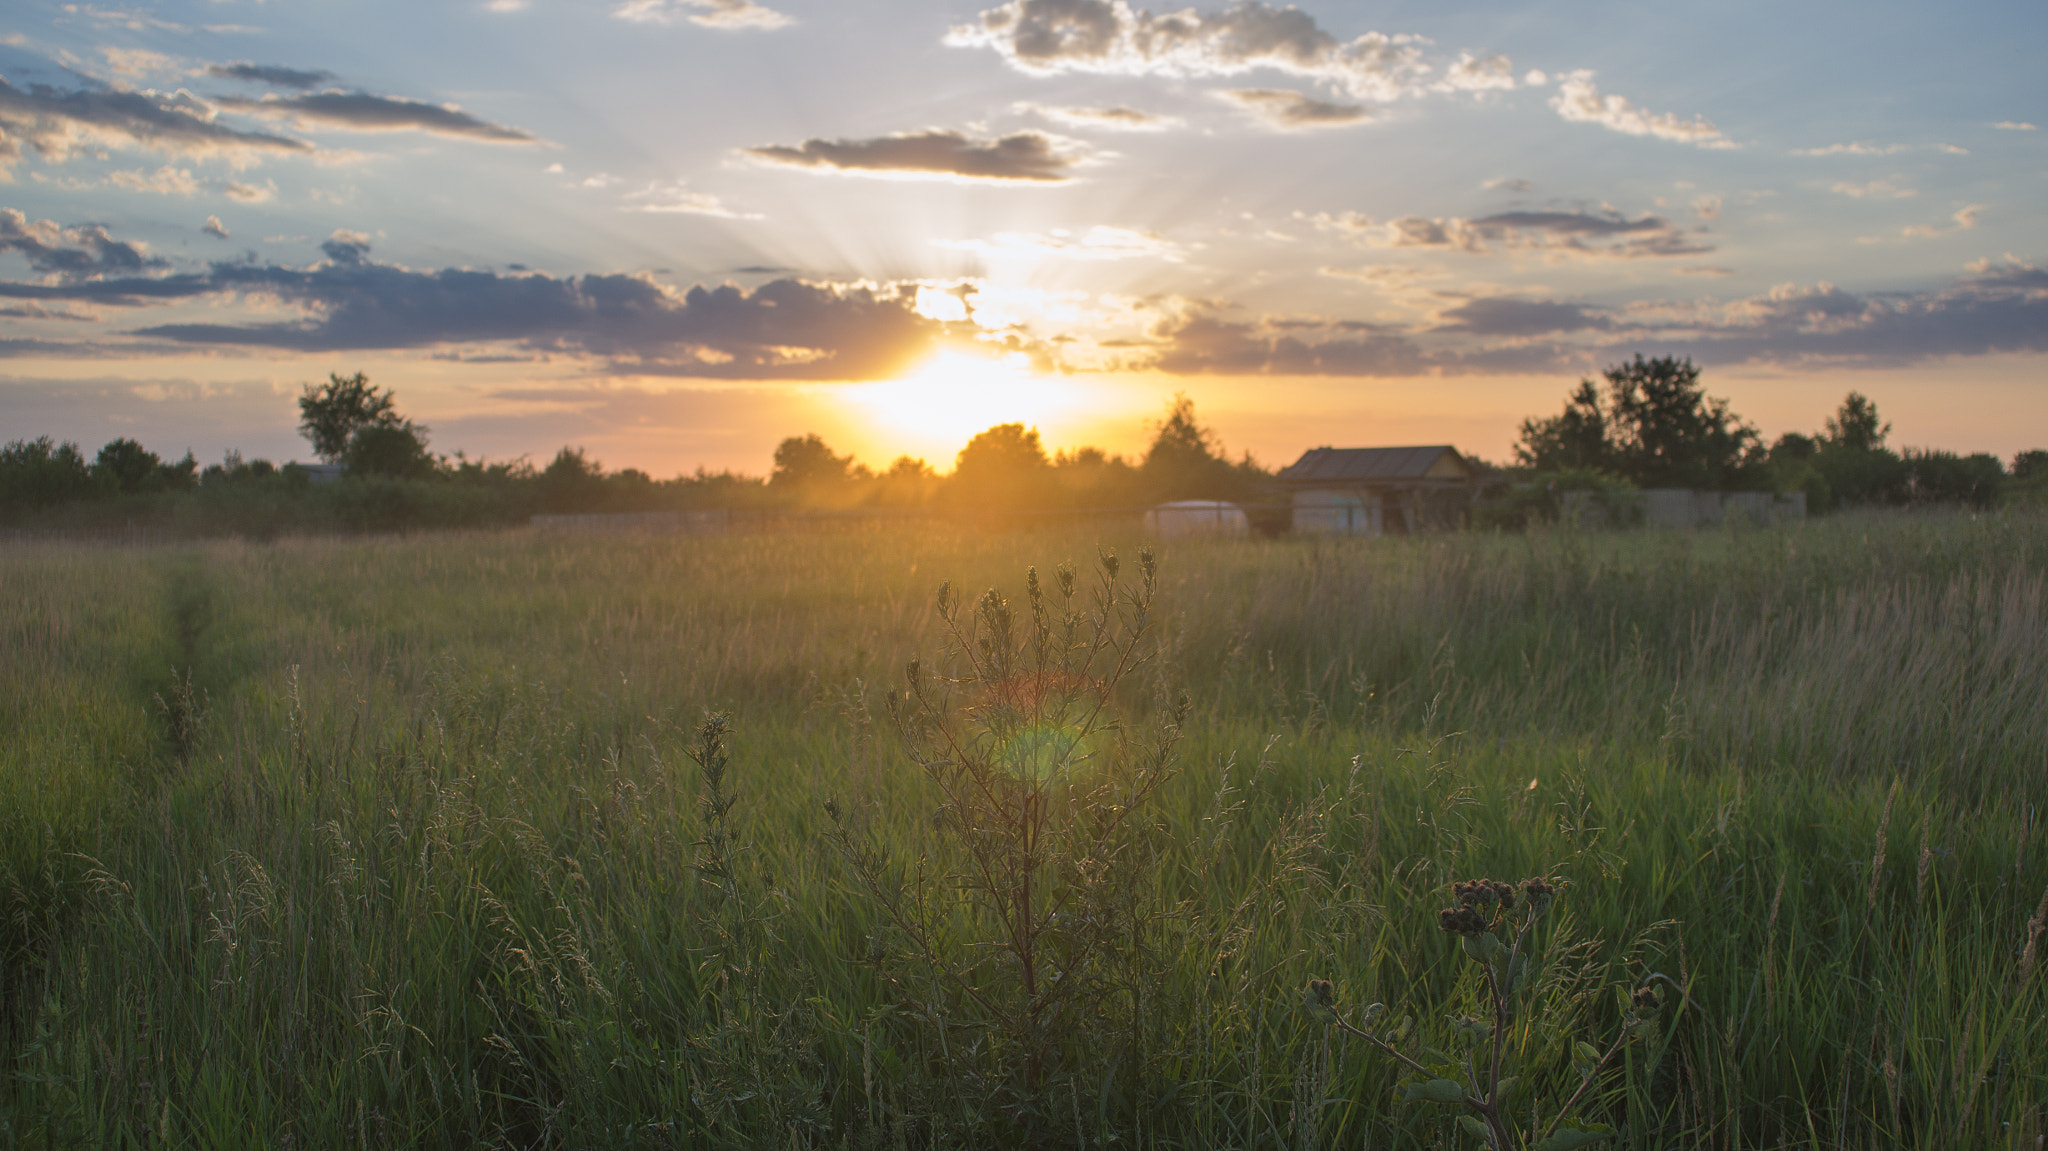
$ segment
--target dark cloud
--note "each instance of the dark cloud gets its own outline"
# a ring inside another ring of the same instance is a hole
[[[1151,329],[1153,345],[1158,350],[1144,366],[1175,374],[1296,375],[1339,376],[1408,376],[1427,370],[1429,362],[1424,352],[1406,336],[1387,334],[1329,336],[1320,340],[1300,333],[1302,326],[1279,321],[1255,323],[1227,321],[1211,315],[1197,313],[1172,317]],[[1332,325],[1313,325],[1326,334]]]
[[[301,320],[247,324],[162,323],[129,334],[175,344],[275,348],[302,351],[389,349],[496,343],[608,359],[616,372],[710,378],[831,380],[879,378],[900,370],[942,335],[942,326],[915,313],[915,292],[778,279],[750,291],[729,285],[678,292],[644,277],[616,274],[558,278],[456,269],[422,272],[373,261],[362,236],[340,231],[322,245],[329,259],[307,268],[220,262],[204,273],[96,278],[66,284],[0,283],[0,297],[134,306],[211,296],[258,294],[304,308]]]
[[[1383,228],[1362,227],[1352,216],[1330,221],[1368,241],[1395,247],[1447,247],[1474,254],[1486,254],[1498,251],[1523,254],[1535,253],[1565,257],[1634,258],[1698,255],[1716,250],[1699,233],[1685,232],[1660,216],[1646,215],[1631,220],[1616,213],[1515,211],[1472,219],[1408,216],[1389,221]]]
[[[932,131],[859,140],[809,140],[797,147],[771,146],[746,149],[746,154],[771,163],[854,172],[1014,181],[1055,182],[1066,180],[1078,158],[1061,148],[1054,138],[1039,132],[1021,132],[991,140],[975,140],[954,131]]]
[[[0,78],[0,171],[19,157],[22,142],[47,159],[63,160],[80,147],[132,144],[180,154],[201,154],[231,150],[309,151],[309,144],[273,134],[239,131],[213,121],[210,109],[193,97],[140,91],[87,90],[61,91],[40,83],[21,90]]]
[[[218,100],[221,107],[234,111],[290,120],[303,126],[316,125],[358,131],[416,130],[498,143],[535,143],[538,139],[527,132],[483,121],[453,106],[359,92],[328,91],[287,97],[267,96],[257,99],[230,97]]]
[[[369,238],[364,234],[337,229],[321,246],[322,252],[336,265],[359,265],[365,263],[370,247]]]
[[[305,70],[273,65],[259,65],[247,62],[208,65],[206,74],[213,77],[305,91],[309,90],[335,79],[332,73],[321,70]]]
[[[64,228],[51,221],[30,222],[21,210],[0,208],[0,252],[17,252],[26,258],[33,270],[74,280],[115,275],[131,275],[168,265],[160,258],[148,256],[141,245],[112,238],[102,225],[82,225]]]
[[[1526,300],[1504,297],[1483,297],[1468,301],[1441,314],[1437,331],[1472,333],[1476,335],[1517,337],[1592,329],[1605,330],[1614,327],[1610,318],[1590,312],[1582,305],[1540,300]]]
[[[1820,364],[1865,367],[1899,366],[1952,356],[2048,352],[2048,271],[2024,262],[1985,266],[1934,291],[1856,294],[1825,283],[1808,289],[1782,288],[1756,298],[1605,309],[1564,301],[1486,297],[1468,300],[1443,312],[1433,326],[1406,331],[1375,327],[1363,335],[1344,323],[1278,318],[1231,322],[1201,308],[1171,316],[1151,329],[1147,343],[1124,345],[1142,353],[1128,365],[1184,374],[1412,375],[1434,370],[1454,374],[1514,374],[1570,370],[1635,352],[1690,356],[1702,364]]]

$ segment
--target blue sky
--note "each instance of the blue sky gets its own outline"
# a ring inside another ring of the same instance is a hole
[[[440,5],[231,0],[136,5],[16,2],[0,26],[0,437],[138,438],[163,454],[303,456],[292,400],[302,382],[362,369],[433,429],[438,451],[543,457],[572,442],[615,466],[764,469],[779,438],[811,430],[879,465],[903,451],[944,464],[972,431],[1009,418],[1040,425],[1050,442],[1134,449],[1168,397],[1184,391],[1232,446],[1283,463],[1311,445],[1443,441],[1502,459],[1521,416],[1553,410],[1574,381],[1632,353],[1688,355],[1765,433],[1815,428],[1851,387],[1876,397],[1901,443],[2006,453],[2048,443],[2047,123],[2040,5],[1772,4],[1207,5],[1175,10],[1107,0],[899,3],[872,0],[520,0]]]

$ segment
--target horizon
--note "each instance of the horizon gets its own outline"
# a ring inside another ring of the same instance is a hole
[[[430,10],[381,3],[334,11],[216,0],[105,7],[35,1],[0,19],[0,439],[137,440],[164,458],[311,458],[295,429],[300,385],[362,370],[431,432],[434,452],[504,460],[578,447],[613,471],[767,473],[775,444],[810,432],[876,470],[905,454],[944,470],[976,430],[1014,421],[1039,429],[1049,453],[1086,446],[1135,456],[1173,395],[1185,393],[1228,450],[1279,468],[1312,447],[1444,442],[1491,462],[1507,459],[1521,419],[1555,414],[1572,385],[1633,354],[1686,356],[1763,438],[1817,430],[1850,390],[1875,399],[1897,446],[2010,456],[2048,443],[2045,90],[2025,50],[2048,26],[2038,6],[1990,5],[1965,22],[1912,6],[1724,7],[1707,14],[1534,3],[1446,12],[1424,5],[1204,3],[1185,11],[1115,0],[825,3],[821,0],[627,0],[594,8],[500,0]]]

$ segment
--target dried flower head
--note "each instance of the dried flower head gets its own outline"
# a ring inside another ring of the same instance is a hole
[[[1444,909],[1439,914],[1439,928],[1445,932],[1465,936],[1479,936],[1489,931],[1491,926],[1485,917],[1472,906],[1463,905],[1455,908]]]
[[[1489,906],[1497,904],[1504,910],[1510,910],[1514,907],[1516,890],[1514,885],[1482,878],[1477,880],[1461,882],[1453,884],[1454,894],[1460,904],[1469,907]]]

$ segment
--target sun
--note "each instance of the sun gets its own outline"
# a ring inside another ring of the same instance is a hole
[[[900,444],[899,450],[934,458],[947,458],[975,434],[997,424],[1015,422],[1035,426],[1073,411],[1083,398],[1066,380],[1036,374],[1023,354],[992,356],[942,349],[897,379],[857,385],[847,390],[847,399],[863,421],[873,425],[877,439]]]

